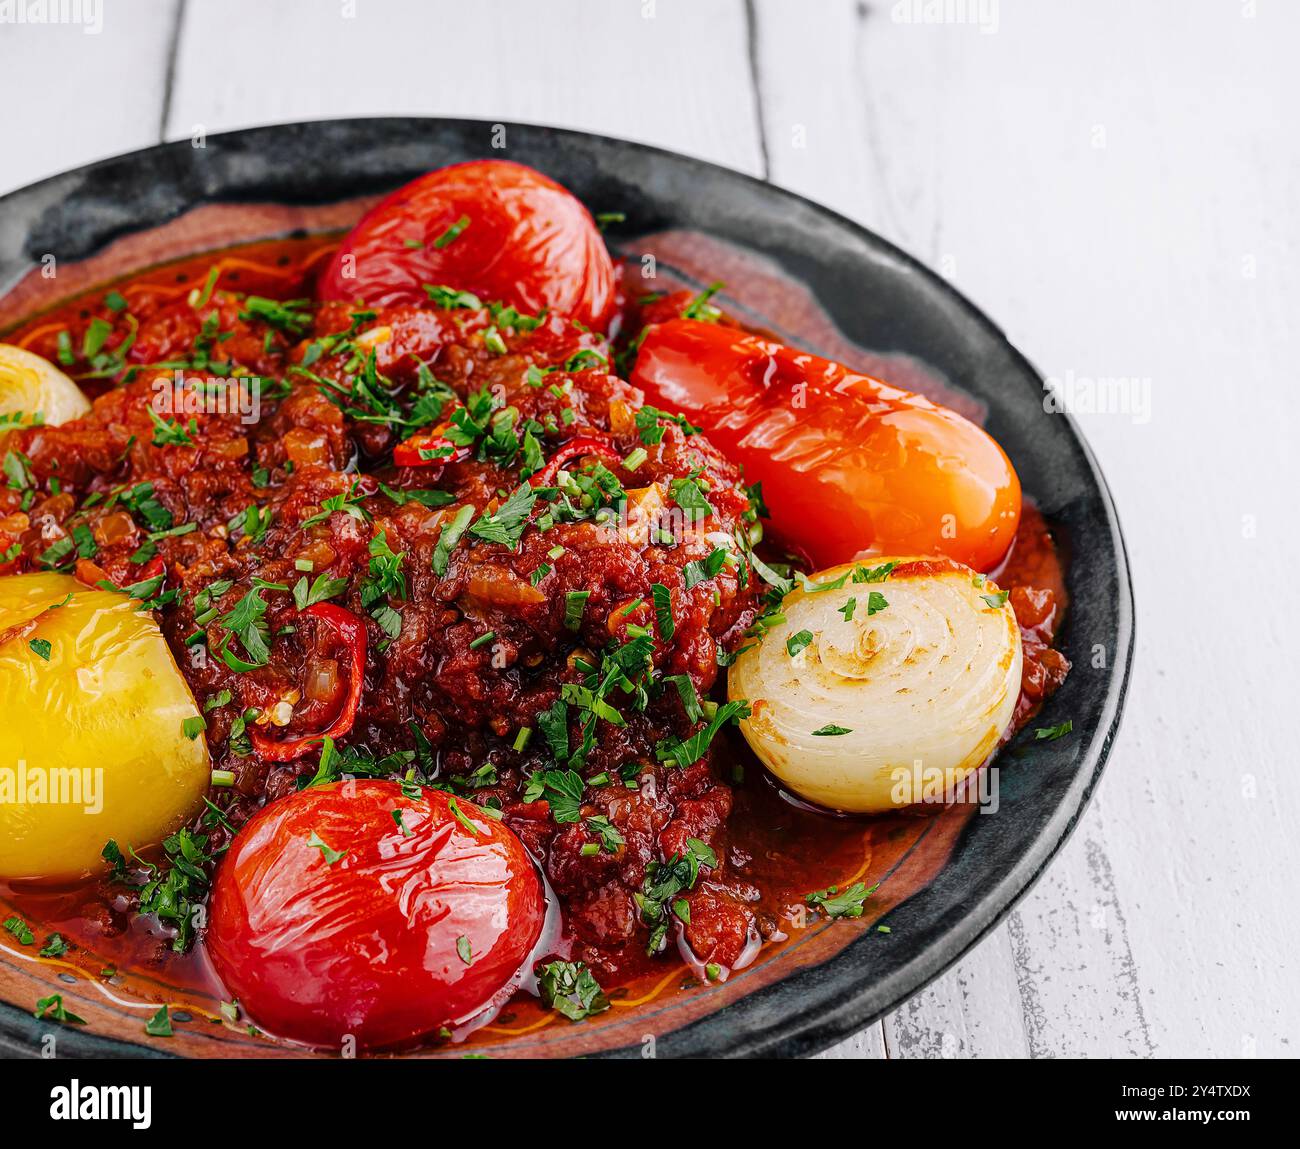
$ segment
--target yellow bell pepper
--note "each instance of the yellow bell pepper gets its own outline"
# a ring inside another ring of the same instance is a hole
[[[0,878],[60,882],[81,879],[105,868],[100,852],[109,838],[138,850],[157,843],[193,817],[210,782],[210,761],[197,706],[154,619],[133,600],[113,592],[90,589],[69,576],[41,573],[0,578]],[[182,728],[188,718],[194,738]]]

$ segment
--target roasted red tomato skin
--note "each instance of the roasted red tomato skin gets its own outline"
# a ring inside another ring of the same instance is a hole
[[[350,1033],[364,1049],[406,1045],[441,1027],[468,1019],[505,992],[537,943],[545,916],[545,897],[533,862],[511,831],[462,800],[456,808],[477,830],[472,834],[457,817],[448,795],[431,789],[409,799],[396,782],[371,780],[318,785],[267,805],[242,828],[219,867],[213,887],[206,944],[220,978],[254,1023],[272,1034],[316,1047],[336,1047]],[[333,864],[314,840],[343,853]]]
[[[562,186],[526,165],[501,160],[468,161],[436,170],[403,186],[370,210],[347,236],[318,281],[317,298],[377,305],[428,303],[425,284],[473,292],[485,303],[499,301],[532,315],[546,309],[573,317],[602,330],[615,306],[615,273],[602,237],[586,207]],[[469,221],[453,235],[461,220]]]
[[[711,441],[744,467],[747,481],[760,481],[778,538],[804,553],[819,570],[874,552],[946,555],[979,570],[991,570],[1005,555],[1015,535],[1021,508],[1020,482],[1008,458],[991,436],[953,411],[822,358],[731,327],[690,320],[673,320],[647,327],[630,380],[645,392],[648,402],[682,414],[705,430]]]

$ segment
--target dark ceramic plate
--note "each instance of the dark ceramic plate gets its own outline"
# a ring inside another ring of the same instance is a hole
[[[1060,641],[1076,667],[1039,719],[1042,726],[1072,719],[1074,737],[1036,744],[1024,731],[1003,754],[999,813],[948,823],[938,864],[895,884],[896,896],[882,901],[889,940],[863,925],[779,950],[712,997],[690,994],[612,1019],[598,1039],[581,1046],[564,1031],[502,1043],[498,1052],[639,1054],[644,1032],[656,1033],[658,1056],[797,1055],[812,1053],[864,1027],[933,979],[989,931],[1038,877],[1072,830],[1101,774],[1119,722],[1133,651],[1133,603],[1124,546],[1114,506],[1094,459],[1068,415],[1044,412],[1042,378],[986,317],[942,280],[881,239],[824,208],[746,176],[654,148],[580,133],[523,125],[500,126],[472,120],[373,119],[276,126],[213,136],[200,148],[183,141],[92,164],[0,198],[0,330],[51,300],[126,269],[181,254],[294,230],[344,226],[360,213],[356,199],[381,193],[428,169],[468,158],[497,155],[533,165],[572,189],[594,210],[626,213],[609,237],[627,256],[656,251],[666,274],[690,281],[700,273],[740,279],[729,303],[784,335],[920,390],[931,384],[978,414],[1007,451],[1063,547],[1071,602]],[[48,1024],[35,1022],[28,1003],[53,988],[70,994],[71,973],[1,962],[0,1047],[32,1054]],[[62,1056],[150,1056],[161,1051],[136,1043],[140,1014],[125,1013],[121,1024],[59,1031]],[[238,1040],[196,1045],[188,1039],[168,1051],[243,1057]],[[57,291],[34,270],[51,253],[59,268]],[[924,850],[910,847],[889,872],[900,873]],[[1105,669],[1092,669],[1092,650],[1107,652]]]

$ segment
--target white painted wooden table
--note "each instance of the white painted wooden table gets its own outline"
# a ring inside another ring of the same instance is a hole
[[[1300,815],[1294,721],[1300,618],[1286,580],[1300,562],[1296,517],[1300,284],[1298,5],[1276,0],[983,0],[948,0],[949,23],[924,22],[935,3],[838,0],[498,0],[473,4],[403,0],[105,0],[102,29],[0,24],[0,64],[11,106],[0,124],[0,190],[95,158],[168,139],[280,120],[360,114],[445,114],[546,122],[648,141],[769,178],[861,221],[943,272],[992,315],[1047,375],[1062,380],[1125,378],[1150,411],[1085,415],[1081,421],[1112,483],[1131,548],[1138,605],[1138,664],[1123,729],[1098,796],[1049,873],[996,932],[942,979],[828,1057],[1116,1056],[1293,1056],[1300,1052],[1300,922],[1293,870]]]

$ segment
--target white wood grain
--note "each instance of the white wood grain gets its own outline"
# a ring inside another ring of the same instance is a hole
[[[0,65],[12,91],[39,94],[0,126],[0,189],[166,136],[287,119],[385,113],[462,115],[553,123],[653,142],[771,178],[860,220],[938,268],[995,317],[1048,376],[1149,380],[1150,420],[1115,412],[1081,418],[1115,491],[1132,552],[1138,607],[1138,662],[1125,724],[1097,800],[1045,878],[989,940],[888,1019],[829,1052],[825,1057],[1112,1056],[1294,1056],[1300,1049],[1300,922],[1287,881],[1300,814],[1294,752],[1282,732],[1296,682],[1288,655],[1300,637],[1286,576],[1300,558],[1292,504],[1300,481],[1293,403],[1300,236],[1294,205],[1300,141],[1292,123],[1300,82],[1287,54],[1300,33],[1300,8],[1270,0],[1073,4],[1019,0],[956,6],[994,23],[906,24],[898,3],[825,0],[815,6],[771,0],[505,0],[477,5],[406,0],[186,0],[168,96],[168,50],[179,0],[108,0],[101,36],[74,28],[0,27]]]
[[[1197,1056],[1294,1055],[1299,1012],[1296,915],[1288,912],[1286,855],[1298,821],[1293,751],[1281,728],[1294,680],[1287,653],[1300,636],[1296,612],[1272,610],[1300,553],[1290,522],[1300,469],[1293,449],[1294,314],[1300,297],[1293,187],[1300,143],[1286,119],[1300,88],[1283,55],[1300,30],[1297,8],[1270,4],[1031,4],[1002,0],[996,30],[896,23],[893,5],[825,4],[816,23],[780,3],[758,3],[758,57],[773,179],[846,211],[940,268],[993,315],[1050,377],[1123,376],[1150,381],[1150,421],[1112,412],[1082,418],[1116,493],[1133,556],[1138,605],[1138,664],[1124,729],[1096,803],[1046,878],[990,941],[886,1022],[889,1056],[933,1055],[954,1044],[962,1055]],[[1260,622],[1227,624],[1229,601]],[[1010,996],[1003,961],[1009,957],[1017,993]]]
[[[88,161],[159,142],[161,111],[177,0],[136,0],[128,5],[110,1],[103,9],[100,32],[90,31],[94,24],[0,24],[0,70],[10,102],[2,128],[4,147],[0,154],[0,194]]]
[[[630,138],[704,156],[754,174],[762,171],[741,0],[573,0],[559,5],[516,0],[467,5],[456,0],[313,0],[196,2],[190,0],[181,40],[169,135],[183,138],[201,123],[209,132],[271,121],[368,114],[412,114],[483,117],[554,124]],[[237,35],[238,51],[222,50]]]

